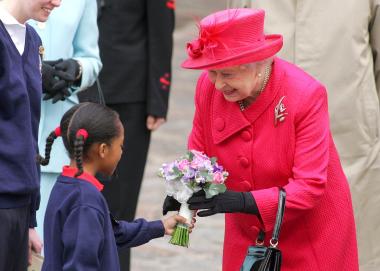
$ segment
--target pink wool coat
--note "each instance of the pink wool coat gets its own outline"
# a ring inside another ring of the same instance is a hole
[[[215,156],[230,174],[226,183],[228,188],[235,191],[251,191],[257,203],[261,218],[251,215],[238,213],[225,215],[226,222],[223,261],[223,271],[238,271],[245,257],[248,246],[254,243],[260,228],[265,230],[267,245],[273,230],[278,201],[278,187],[283,185],[287,194],[285,214],[280,236],[279,247],[283,253],[282,271],[344,271],[358,271],[357,246],[350,191],[330,132],[326,90],[320,83],[295,66],[276,57],[268,86],[252,105],[242,112],[237,104],[226,101],[223,96],[208,79],[206,72],[201,75],[197,85],[195,101],[196,107],[192,130],[189,139],[189,148],[203,151],[210,156]]]

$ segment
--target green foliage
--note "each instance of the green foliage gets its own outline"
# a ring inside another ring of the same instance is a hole
[[[226,190],[226,186],[223,184],[210,184],[210,185],[204,188],[205,194],[206,194],[206,198],[210,198],[220,193],[224,193]]]

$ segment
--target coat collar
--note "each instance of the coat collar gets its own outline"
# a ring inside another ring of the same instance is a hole
[[[96,187],[98,191],[102,191],[104,186],[93,176],[85,172],[83,172],[80,176],[76,177],[75,176],[76,173],[78,169],[77,168],[73,168],[69,166],[64,166],[61,175],[67,177],[76,178],[87,181]]]
[[[275,58],[269,82],[262,93],[252,105],[242,112],[240,109],[238,104],[226,101],[221,92],[214,90],[214,94],[212,97],[212,117],[211,115],[212,123],[212,135],[214,144],[218,144],[225,140],[234,134],[246,128],[256,121],[268,108],[274,101],[280,88],[280,83],[284,74],[281,68],[281,62],[279,59]]]

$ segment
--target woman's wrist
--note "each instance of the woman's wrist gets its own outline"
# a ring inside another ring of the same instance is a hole
[[[76,60],[75,61],[77,62],[78,66],[78,73],[75,79],[75,81],[80,81],[82,77],[83,71],[83,67],[80,61]]]
[[[255,215],[259,215],[259,211],[255,200],[251,192],[242,192],[244,200],[244,213],[254,214]]]

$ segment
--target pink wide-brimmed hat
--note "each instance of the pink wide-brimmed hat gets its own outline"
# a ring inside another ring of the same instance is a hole
[[[269,35],[264,35],[264,20],[265,14],[264,10],[258,9],[250,9],[243,8],[239,9],[229,9],[217,12],[210,15],[201,20],[199,26],[199,34],[198,38],[187,44],[188,59],[183,62],[181,67],[191,69],[211,69],[227,67],[264,60],[276,54],[282,48],[283,42],[282,36],[277,34]]]

